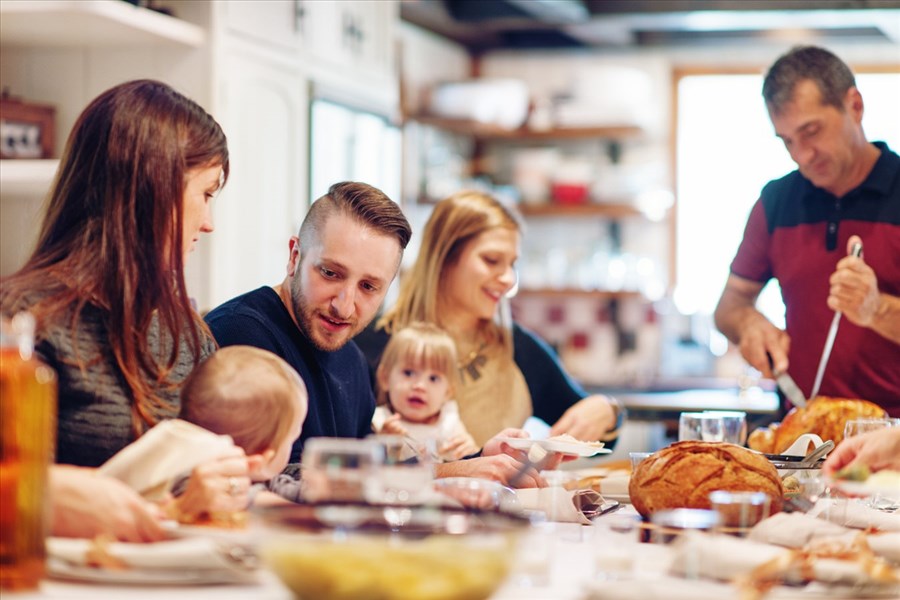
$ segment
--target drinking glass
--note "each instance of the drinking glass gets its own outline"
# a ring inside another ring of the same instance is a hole
[[[651,532],[651,543],[658,544],[670,544],[686,531],[697,531],[710,532],[716,530],[721,524],[721,517],[716,511],[699,509],[686,509],[682,508],[657,512],[650,517],[653,528]],[[684,555],[684,576],[689,579],[696,579],[700,577],[700,556],[692,551]]]
[[[885,418],[881,419],[860,419],[848,420],[845,424],[844,433],[844,437],[847,438],[860,434],[884,428],[900,426],[900,419],[896,418]]]
[[[640,549],[639,533],[640,529],[640,517],[636,515],[611,514],[600,516],[592,520],[594,536],[594,553],[595,571],[598,578],[604,580],[631,579],[634,575],[634,566],[636,557]]]
[[[722,531],[744,537],[748,534],[750,528],[769,516],[771,500],[767,494],[761,492],[743,491],[731,491],[719,490],[710,493],[709,498],[713,510],[719,513],[722,521]]]
[[[434,477],[432,457],[436,448],[434,440],[418,443],[405,436],[376,434],[368,436],[366,440],[379,446],[382,450],[383,460],[373,469],[365,483],[365,497],[368,502],[378,504],[420,504],[431,494]]]
[[[652,452],[629,452],[629,456],[631,464],[632,473],[634,473],[640,463],[645,459],[652,455]]]
[[[373,440],[364,440],[348,438],[330,438],[323,437],[306,440],[301,461],[304,481],[304,497],[309,502],[329,501],[348,502],[365,500],[365,485],[376,467],[384,461],[384,448]]]
[[[721,417],[723,422],[723,437],[722,441],[743,446],[747,438],[747,430],[746,413],[741,411],[704,411],[704,413]]]
[[[546,519],[546,515],[541,511],[524,511],[523,515],[530,519],[530,526],[528,531],[521,539],[517,549],[512,578],[516,585],[527,587],[542,587],[550,585],[554,558],[558,542],[555,525]]]
[[[696,440],[721,442],[724,438],[724,422],[722,416],[714,413],[694,412],[685,412],[680,414],[679,425],[679,441]]]

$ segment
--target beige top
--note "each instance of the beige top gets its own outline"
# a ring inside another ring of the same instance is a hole
[[[462,385],[456,397],[462,422],[473,437],[477,445],[482,446],[491,438],[505,428],[512,427],[521,428],[533,412],[531,398],[524,377],[509,352],[497,344],[483,351],[484,361],[478,369],[480,375],[477,379],[464,369],[461,371]]]

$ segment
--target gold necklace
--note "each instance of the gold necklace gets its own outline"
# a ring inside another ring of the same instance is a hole
[[[474,381],[478,380],[481,376],[480,369],[487,363],[487,357],[483,353],[487,346],[487,342],[483,342],[478,348],[470,352],[465,359],[458,362],[458,367],[464,383],[466,374]]]

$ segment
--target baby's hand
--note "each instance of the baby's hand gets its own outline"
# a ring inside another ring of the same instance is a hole
[[[385,420],[379,433],[399,435],[408,435],[408,431],[400,422],[401,416],[398,414],[393,414]]]
[[[447,441],[443,443],[439,449],[439,454],[444,457],[448,457],[452,460],[458,460],[466,456],[476,453],[479,449],[474,440],[470,434],[460,434],[451,438]]]

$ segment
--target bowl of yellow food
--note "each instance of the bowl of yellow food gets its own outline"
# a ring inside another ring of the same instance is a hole
[[[483,600],[489,598],[508,576],[518,536],[529,523],[514,515],[437,507],[331,505],[311,507],[290,507],[264,516],[275,526],[259,547],[261,559],[299,599],[306,600]]]

